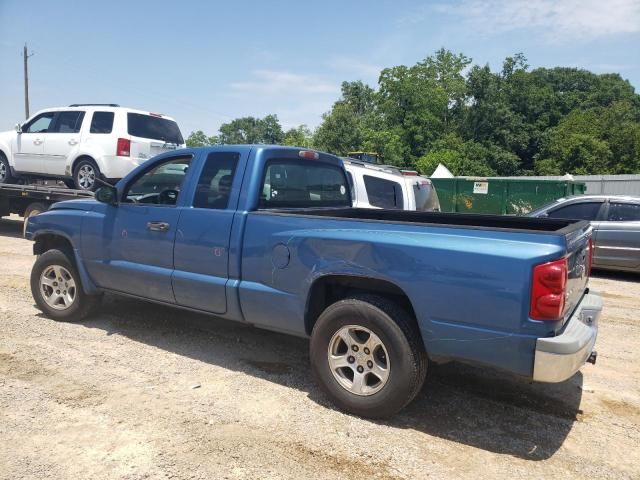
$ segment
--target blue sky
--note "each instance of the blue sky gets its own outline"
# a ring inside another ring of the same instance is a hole
[[[197,128],[213,135],[221,124],[239,116],[277,114],[285,128],[303,123],[315,127],[337,97],[342,80],[363,80],[375,86],[380,69],[400,64],[413,64],[442,47],[468,55],[476,63],[499,68],[504,57],[523,51],[532,66],[573,66],[599,72],[617,72],[640,89],[640,0],[468,0],[419,2],[415,1],[241,1],[228,2],[122,1],[96,2],[0,0],[0,130],[8,129],[24,118],[21,47],[26,40],[36,55],[30,59],[31,113],[41,108],[85,102],[114,103],[173,115],[186,135]]]

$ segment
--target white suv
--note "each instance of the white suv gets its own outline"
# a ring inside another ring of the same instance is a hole
[[[126,108],[113,104],[75,104],[68,107],[46,109],[39,112],[22,124],[16,125],[16,131],[0,132],[0,183],[11,183],[22,177],[55,178],[62,179],[68,187],[86,190],[94,190],[99,186],[96,177],[110,181],[120,179],[145,160],[166,151],[184,147],[184,141],[178,126],[173,119],[164,115]]]
[[[342,158],[352,187],[353,201],[353,206],[357,208],[372,208],[426,211],[440,211],[439,199],[435,188],[430,179],[419,175],[416,171],[403,169],[393,166],[379,165],[350,158]]]

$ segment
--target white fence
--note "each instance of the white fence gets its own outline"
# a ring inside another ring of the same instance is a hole
[[[629,195],[640,196],[640,174],[630,174],[626,175],[574,175],[573,180],[586,183],[586,193],[591,194],[606,194]],[[567,176],[532,176],[530,177],[495,177],[498,178],[509,178],[527,180],[568,180]]]

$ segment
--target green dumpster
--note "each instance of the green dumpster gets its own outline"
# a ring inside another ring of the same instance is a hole
[[[449,212],[523,215],[537,208],[560,198],[572,195],[584,194],[586,187],[585,183],[567,180],[540,180],[462,177],[452,178],[432,178],[440,201],[441,211]]]

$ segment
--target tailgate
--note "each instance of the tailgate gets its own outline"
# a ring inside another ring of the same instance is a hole
[[[566,234],[568,273],[567,294],[564,321],[568,319],[584,294],[588,282],[589,272],[589,245],[592,234],[592,228],[588,222],[581,221],[575,224],[575,228]]]

